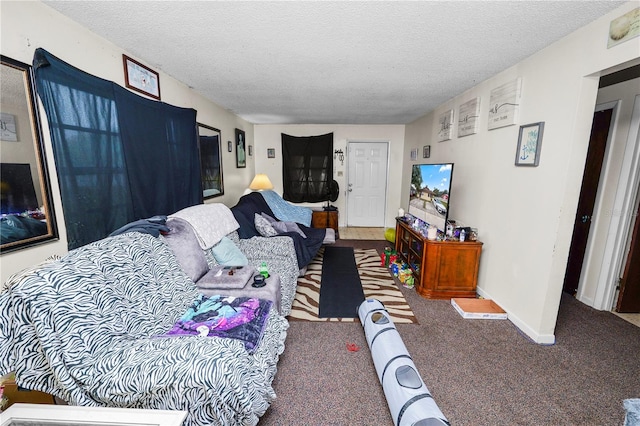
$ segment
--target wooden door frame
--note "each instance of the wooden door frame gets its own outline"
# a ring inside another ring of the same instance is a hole
[[[383,219],[383,223],[386,224],[387,203],[389,195],[389,178],[391,154],[390,150],[391,146],[390,140],[375,140],[357,139],[351,140],[347,139],[346,144],[346,150],[347,156],[350,151],[350,145],[360,143],[371,143],[384,144],[386,145],[387,159],[386,164],[385,195],[385,199],[384,203],[385,209]],[[344,226],[349,225],[349,200],[350,194],[348,190],[349,173],[351,173],[349,159],[350,158],[345,159],[347,163],[345,181],[345,207]]]
[[[636,95],[622,164],[620,169],[619,180],[613,207],[613,212],[622,212],[618,215],[612,214],[609,221],[608,234],[602,258],[602,265],[593,302],[593,307],[602,310],[612,310],[617,300],[616,296],[618,280],[622,273],[625,264],[627,244],[634,222],[631,214],[621,214],[633,210],[636,205],[638,196],[637,189],[640,184],[640,145],[639,141],[640,135],[640,95]],[[612,125],[617,125],[617,101],[612,120]],[[581,283],[578,292],[580,293]]]

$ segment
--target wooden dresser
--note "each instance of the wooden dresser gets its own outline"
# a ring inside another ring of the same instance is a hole
[[[476,297],[476,288],[482,244],[481,242],[437,241],[430,241],[398,217],[396,223],[396,235],[395,248],[401,258],[409,264],[414,277],[416,291],[425,298],[436,299],[447,299],[456,297]]]
[[[311,224],[313,228],[330,228],[334,229],[337,235],[338,229],[338,224],[339,214],[338,210],[312,210],[312,220]]]

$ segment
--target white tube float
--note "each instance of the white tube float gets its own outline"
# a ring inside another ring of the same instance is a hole
[[[380,382],[383,388],[395,426],[442,426],[450,424],[437,405],[419,374],[393,322],[390,318],[383,304],[375,299],[367,299],[359,306],[358,313]]]

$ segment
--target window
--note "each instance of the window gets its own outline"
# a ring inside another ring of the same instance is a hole
[[[41,99],[48,119],[67,232],[68,248],[72,249],[103,238],[127,223],[157,215],[167,215],[189,206],[202,202],[195,110],[177,107],[139,96],[114,83],[88,74],[64,62],[42,49],[37,49],[34,55],[34,66],[38,93]]]
[[[293,202],[313,202],[328,201],[330,184],[333,179],[333,132],[325,135],[304,137],[298,137],[282,134],[283,170],[284,199]]]

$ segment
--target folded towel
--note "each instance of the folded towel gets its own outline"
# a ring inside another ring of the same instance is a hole
[[[225,236],[239,228],[239,225],[229,208],[223,204],[219,203],[211,203],[192,206],[181,210],[169,216],[180,218],[188,222],[194,230],[201,248],[205,250],[209,249],[215,245]]]

